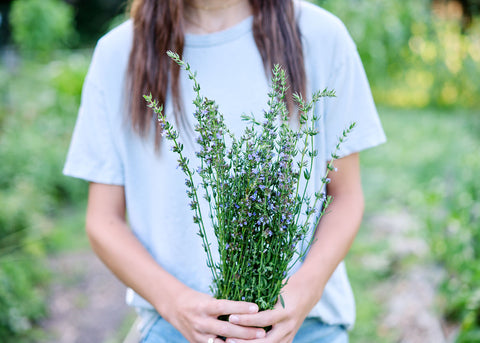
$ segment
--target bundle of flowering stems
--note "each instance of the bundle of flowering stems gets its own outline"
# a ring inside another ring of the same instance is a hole
[[[318,134],[314,123],[319,119],[314,113],[314,106],[321,98],[335,96],[334,91],[326,90],[314,93],[310,101],[304,100],[301,95],[294,94],[293,98],[298,108],[298,126],[295,130],[289,123],[289,114],[285,100],[286,86],[285,72],[277,65],[272,70],[271,90],[268,95],[268,110],[264,111],[261,123],[252,115],[242,115],[246,123],[242,136],[236,138],[225,124],[223,116],[214,101],[201,96],[200,87],[190,66],[175,53],[168,51],[169,57],[188,73],[196,95],[194,102],[196,109],[193,115],[196,120],[194,127],[198,149],[195,153],[199,167],[194,171],[185,156],[178,132],[163,114],[163,107],[150,95],[144,96],[150,108],[157,114],[159,124],[164,135],[172,144],[172,149],[178,156],[179,167],[186,176],[186,185],[194,222],[199,226],[198,234],[202,240],[208,266],[212,274],[212,291],[216,298],[253,302],[262,310],[271,309],[279,301],[283,304],[280,292],[288,279],[289,270],[304,256],[313,241],[313,235],[308,233],[316,228],[332,198],[326,195],[326,186],[329,182],[328,173],[335,169],[333,164],[340,145],[356,124],[350,125],[340,136],[336,149],[332,154],[319,189],[311,195],[307,191],[317,151],[314,147],[314,137]],[[218,260],[214,259],[206,229],[213,229],[218,245]],[[203,197],[208,204],[208,213],[202,212],[199,203]],[[199,174],[200,182],[195,183],[194,173]]]

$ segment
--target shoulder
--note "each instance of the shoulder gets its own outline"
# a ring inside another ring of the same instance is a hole
[[[131,20],[128,20],[116,27],[99,39],[95,47],[89,71],[89,77],[96,83],[103,83],[107,80],[115,80],[119,75],[123,75],[126,70],[131,49],[133,36],[133,24]]]
[[[323,53],[330,52],[334,54],[343,54],[348,52],[345,50],[356,50],[356,47],[347,29],[342,21],[338,17],[324,9],[312,3],[302,0],[295,1],[296,7],[298,24],[302,35],[303,40],[307,47],[314,50],[321,49]]]
[[[332,31],[336,31],[343,28],[343,24],[338,17],[319,6],[310,2],[303,0],[298,0],[294,2],[298,17],[299,24],[304,27],[310,27],[314,29],[322,28],[326,30]]]
[[[133,34],[133,23],[131,18],[113,29],[100,38],[97,44],[96,50],[100,50],[102,53],[111,54],[115,54],[127,50],[129,51],[131,46]]]

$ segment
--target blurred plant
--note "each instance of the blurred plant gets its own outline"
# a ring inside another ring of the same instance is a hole
[[[128,4],[132,2],[128,0],[65,0],[75,8],[75,16],[76,28],[79,34],[79,38],[81,46],[94,44],[100,37],[113,27],[115,22],[119,23],[122,19],[127,17],[127,10]]]
[[[66,244],[71,248],[80,241],[77,237],[82,237],[82,217],[71,215],[71,209],[83,205],[87,188],[84,182],[62,176],[61,171],[79,104],[81,87],[88,66],[90,51],[78,51],[61,54],[56,53],[54,58],[47,64],[28,59],[23,62],[21,69],[7,70],[4,65],[0,65],[0,252],[0,342],[36,342],[33,335],[37,321],[45,316],[46,286],[49,280],[45,264],[46,253],[56,251]]]
[[[448,187],[443,187],[445,192],[437,199],[436,204],[437,211],[432,211],[427,218],[429,233],[432,242],[431,247],[435,258],[446,268],[447,276],[441,289],[445,297],[444,307],[447,319],[461,324],[460,333],[457,342],[461,343],[478,342],[480,337],[480,180],[478,176],[480,169],[480,145],[477,141],[475,146],[463,152],[458,158],[458,165],[463,166],[450,171],[450,177],[445,179],[449,183]]]
[[[50,55],[53,50],[68,45],[75,37],[75,33],[73,23],[73,9],[63,1],[59,0],[16,0],[11,4],[10,21],[12,32],[14,42],[22,52],[31,55],[44,57]]]
[[[347,0],[316,0],[320,4],[341,18],[349,29],[355,41],[371,83],[376,102],[397,106],[422,107],[429,105],[480,108],[480,55],[480,19],[474,18],[466,34],[462,34],[461,17],[436,16],[432,10],[430,0],[412,0],[396,1],[374,0],[365,1]]]
[[[33,340],[28,338],[31,335],[32,329],[36,321],[44,317],[46,313],[45,298],[45,291],[42,291],[41,286],[46,280],[46,272],[41,263],[39,257],[25,252],[20,252],[0,257],[0,336],[5,343],[22,342],[30,342]]]
[[[42,261],[44,255],[41,242],[32,235],[30,231],[32,224],[33,216],[26,211],[36,212],[34,208],[29,208],[32,203],[24,198],[25,194],[20,189],[15,192],[4,192],[0,193],[0,242],[0,336],[3,342],[18,342],[20,338],[28,336],[36,320],[42,318],[46,312],[46,307],[44,302],[45,292],[41,290],[41,286],[46,282],[46,271]]]
[[[479,342],[480,325],[480,177],[480,120],[475,111],[456,110],[452,113],[435,109],[421,110],[408,110],[380,108],[389,143],[377,149],[373,152],[367,151],[362,156],[366,197],[374,201],[367,203],[367,212],[374,213],[380,211],[405,211],[418,220],[423,238],[428,243],[430,254],[430,261],[443,268],[445,277],[438,290],[437,299],[439,315],[443,315],[448,321],[461,326],[457,342],[468,343]],[[416,155],[423,158],[414,160]]]

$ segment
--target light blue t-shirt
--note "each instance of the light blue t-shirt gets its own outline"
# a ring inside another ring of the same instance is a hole
[[[177,166],[177,155],[170,151],[168,142],[162,143],[160,153],[156,155],[152,139],[140,139],[131,129],[124,113],[125,103],[124,83],[132,40],[132,21],[127,21],[99,40],[84,85],[80,110],[64,170],[64,174],[94,182],[124,186],[130,227],[136,236],[163,268],[193,289],[208,293],[212,275],[206,265],[206,256],[188,205],[184,176]],[[319,154],[312,189],[319,189],[319,181],[324,174],[325,164],[336,145],[338,136],[353,121],[358,125],[342,146],[340,157],[383,143],[385,138],[373,101],[367,79],[354,43],[341,21],[324,10],[307,2],[299,2],[297,8],[299,24],[302,34],[309,92],[327,88],[336,90],[337,97],[320,102],[315,109],[321,117],[317,124],[320,134],[316,136],[315,144]],[[203,95],[216,100],[228,126],[237,134],[241,133],[245,124],[241,119],[242,113],[255,113],[259,118],[266,107],[269,84],[252,32],[252,16],[227,30],[205,35],[185,35],[184,59],[197,71]],[[355,305],[344,264],[340,263],[325,288],[321,299],[309,315],[320,318],[326,323],[352,326],[355,318]],[[187,115],[193,112],[193,92],[191,83],[182,71],[181,76],[181,89]],[[152,308],[147,302],[130,289],[127,293],[127,301],[130,305],[142,308]],[[192,148],[187,145],[185,153],[194,160]],[[215,236],[210,232],[209,241],[215,243]],[[173,108],[167,98],[167,109]],[[173,118],[172,113],[167,111],[167,117]],[[212,243],[212,251],[217,250]]]

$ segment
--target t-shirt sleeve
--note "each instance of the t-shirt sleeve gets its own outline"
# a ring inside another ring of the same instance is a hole
[[[124,181],[122,162],[114,142],[112,131],[112,126],[109,120],[108,111],[106,104],[105,94],[100,83],[101,59],[97,46],[88,72],[83,86],[81,102],[76,123],[63,172],[66,175],[98,183],[117,185],[123,185]]]
[[[329,99],[325,102],[325,110],[324,117],[325,125],[326,147],[325,155],[329,160],[335,148],[343,131],[353,123],[357,124],[341,145],[337,155],[341,157],[384,143],[386,138],[379,119],[365,72],[355,45],[344,25],[337,36],[336,49],[337,63],[329,78],[328,89],[335,89],[336,97]]]

